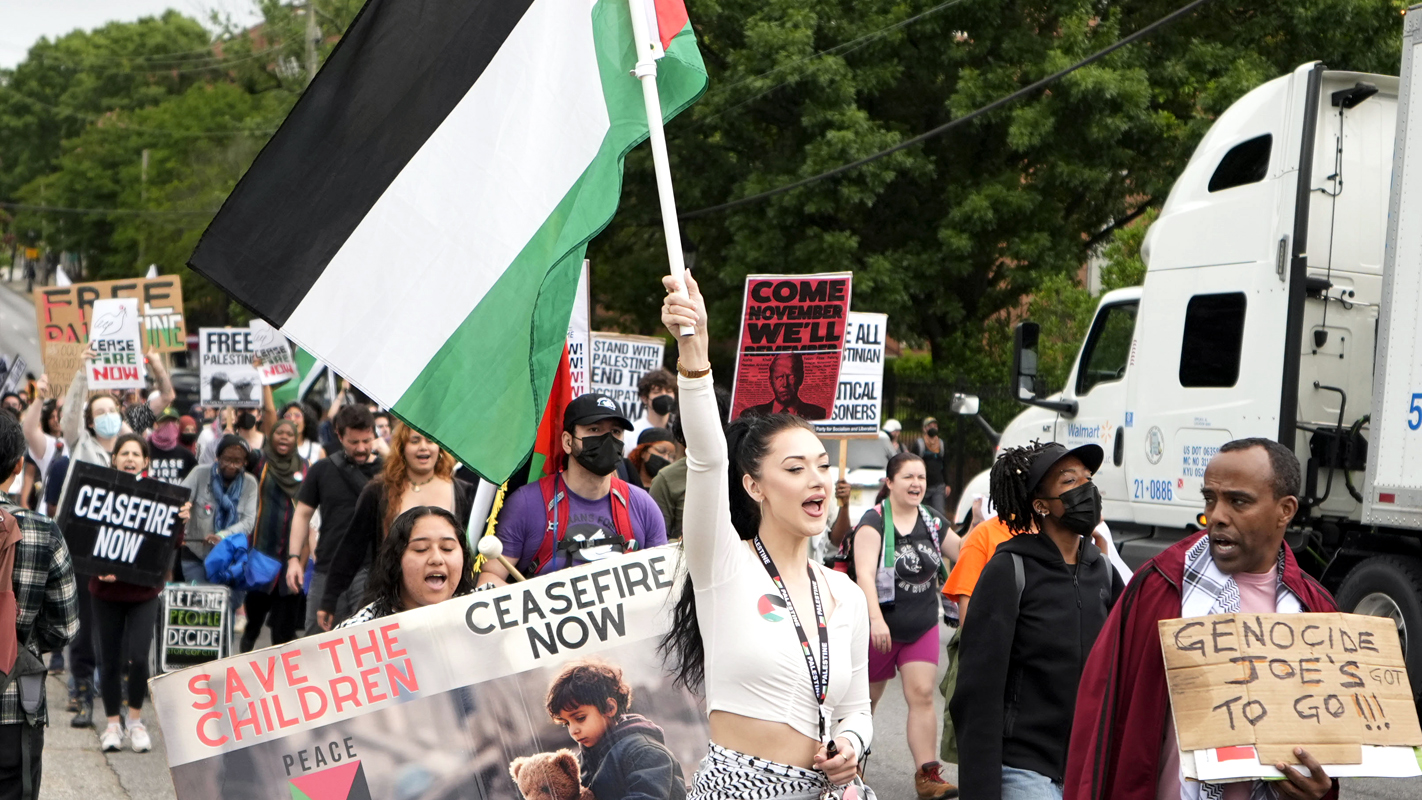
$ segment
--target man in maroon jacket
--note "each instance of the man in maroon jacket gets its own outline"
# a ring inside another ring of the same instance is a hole
[[[1064,791],[1065,800],[1236,800],[1275,796],[1292,800],[1312,800],[1337,795],[1337,786],[1307,752],[1297,747],[1295,753],[1312,777],[1284,764],[1275,765],[1289,778],[1266,786],[1260,781],[1218,785],[1182,780],[1157,625],[1158,620],[1245,611],[1250,613],[1329,612],[1338,610],[1330,594],[1300,569],[1289,547],[1283,544],[1285,530],[1297,510],[1301,481],[1299,463],[1291,450],[1267,439],[1241,439],[1225,444],[1207,466],[1202,488],[1209,528],[1170,547],[1140,569],[1110,614],[1086,664],[1077,698]]]

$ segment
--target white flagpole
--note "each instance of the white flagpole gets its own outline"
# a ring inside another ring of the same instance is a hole
[[[628,0],[638,58],[632,73],[641,84],[649,127],[649,140],[651,145],[671,276],[684,286],[684,255],[682,249],[674,193],[664,132],[659,93],[656,81],[656,55],[659,50],[648,27],[647,0]],[[691,336],[695,329],[684,325],[679,333],[683,336]]]

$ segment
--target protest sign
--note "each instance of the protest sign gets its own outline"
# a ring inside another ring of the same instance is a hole
[[[151,479],[141,479],[130,474],[84,462],[74,462],[56,520],[63,534],[77,573],[84,575],[115,575],[119,580],[146,586],[162,586],[167,572],[172,566],[177,537],[182,534],[183,524],[177,516],[190,494],[186,488]]]
[[[259,388],[262,384],[261,376],[251,362],[258,352],[251,328],[200,328],[199,333],[199,366],[200,402],[205,406],[225,406],[251,408],[261,407],[262,396]]]
[[[186,334],[181,283],[177,275],[72,284],[64,286],[38,288],[35,293],[36,318],[41,342],[88,342],[93,303],[99,300],[126,297],[136,298],[139,303],[140,321],[145,343],[143,350],[154,349],[160,352],[181,352],[186,350]]]
[[[566,343],[568,355],[572,396],[577,397],[587,393],[589,389],[590,315],[589,261],[584,260],[569,322]]]
[[[278,384],[298,377],[298,371],[288,342],[282,333],[263,320],[254,318],[250,324],[253,345],[256,350],[255,354],[262,362],[258,372],[264,385]]]
[[[1265,764],[1298,762],[1292,749],[1302,746],[1323,764],[1360,764],[1364,746],[1422,746],[1422,735],[1394,621],[1387,618],[1346,614],[1232,614],[1162,620],[1158,622],[1179,746],[1185,752],[1232,747],[1252,747],[1257,760]]]
[[[843,438],[874,438],[878,436],[882,418],[883,379],[887,318],[885,314],[849,312],[836,394],[829,420],[815,422],[816,430],[821,436]]]
[[[162,634],[159,659],[161,671],[167,672],[216,660],[230,654],[231,646],[229,628],[231,593],[226,586],[206,584],[167,584],[163,595]]]
[[[28,365],[24,358],[17,354],[0,377],[0,392],[7,392],[16,391],[24,379]]]
[[[785,411],[813,421],[827,420],[836,395],[851,292],[851,272],[788,276],[747,276],[731,414],[732,421],[744,414],[766,414]]]
[[[145,371],[141,346],[138,316],[138,302],[135,298],[99,299],[93,303],[88,346],[96,355],[85,363],[90,390],[123,389],[142,389],[145,385],[144,379]]]
[[[84,366],[82,355],[87,345],[81,342],[47,341],[42,343],[45,373],[48,377],[51,397],[59,398],[65,396],[73,379]]]
[[[665,342],[661,338],[593,331],[591,335],[590,391],[603,394],[613,399],[628,420],[635,421],[645,415],[646,409],[638,394],[637,383],[643,375],[662,366]]]
[[[689,781],[706,750],[710,731],[696,696],[674,686],[655,651],[655,644],[670,625],[679,553],[669,546],[567,569],[549,575],[161,676],[151,682],[154,703],[166,739],[168,760],[178,800],[241,797],[391,797],[414,796],[398,789],[417,782],[426,798],[519,798],[510,766],[551,760],[558,749],[578,747],[565,728],[554,724],[544,706],[550,686],[572,662],[591,658],[617,668],[632,690],[630,713],[643,715],[665,732],[665,745]],[[339,794],[311,791],[340,782]],[[539,796],[527,784],[522,796]]]

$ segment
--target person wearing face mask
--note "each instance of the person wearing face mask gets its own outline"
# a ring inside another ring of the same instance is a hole
[[[179,444],[196,457],[196,447],[200,432],[200,425],[193,415],[184,415],[179,418]]]
[[[672,416],[676,407],[676,382],[674,376],[664,368],[657,368],[643,374],[638,381],[638,390],[639,398],[645,410],[642,416],[634,422],[629,436],[624,441],[624,456],[630,458],[633,450],[640,442],[640,433],[649,428],[669,428]]]
[[[939,423],[934,417],[926,417],[922,424],[922,438],[916,439],[908,450],[924,460],[928,484],[924,502],[940,513],[944,513],[949,488],[946,481],[947,473],[945,444],[939,435]]]
[[[649,494],[613,475],[623,457],[623,435],[633,427],[611,398],[591,392],[574,399],[564,410],[562,445],[569,458],[564,470],[519,488],[508,497],[498,517],[496,530],[505,554],[523,576],[531,577],[622,552],[663,545],[667,540],[663,516]],[[500,562],[485,563],[479,582],[503,585],[509,576]]]
[[[1124,585],[1111,563],[1093,544],[1092,533],[1101,518],[1101,495],[1090,478],[1103,461],[1103,450],[1093,443],[1070,450],[1056,442],[1002,450],[990,473],[990,499],[1013,537],[999,545],[978,580],[962,627],[958,680],[949,707],[958,742],[961,795],[976,800],[1037,800],[1062,797],[1077,689],[1089,653]]]
[[[197,467],[197,459],[193,452],[181,443],[181,419],[170,409],[164,411],[154,424],[148,443],[151,454],[151,458],[147,476],[173,484],[181,484],[193,468]]]
[[[654,427],[643,430],[637,438],[637,443],[628,459],[635,474],[637,484],[644,488],[650,487],[658,473],[677,459],[676,444],[670,431],[666,428]]]

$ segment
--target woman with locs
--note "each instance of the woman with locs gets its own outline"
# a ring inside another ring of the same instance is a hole
[[[1092,531],[1101,520],[1101,496],[1091,479],[1103,458],[1102,448],[1091,443],[1071,450],[1056,442],[1004,449],[990,471],[990,498],[1013,537],[1000,544],[979,577],[966,618],[962,621],[959,677],[949,707],[960,751],[959,781],[963,797],[979,800],[1040,800],[1062,797],[1078,685],[1086,660],[1112,606],[1124,588],[1123,580],[1092,540]]]
[[[710,751],[694,778],[689,800],[751,797],[808,800],[842,797],[844,786],[856,779],[859,759],[872,741],[868,678],[869,625],[864,595],[846,575],[822,567],[809,558],[809,541],[824,531],[832,485],[827,454],[807,421],[780,413],[735,421],[723,437],[709,368],[706,306],[694,279],[686,274],[684,295],[676,279],[667,278],[662,320],[679,342],[679,401],[688,468],[683,536],[687,578],[674,612],[674,624],[659,648],[679,683],[691,689],[704,685],[711,735]],[[695,329],[691,336],[678,335],[684,327]]]

